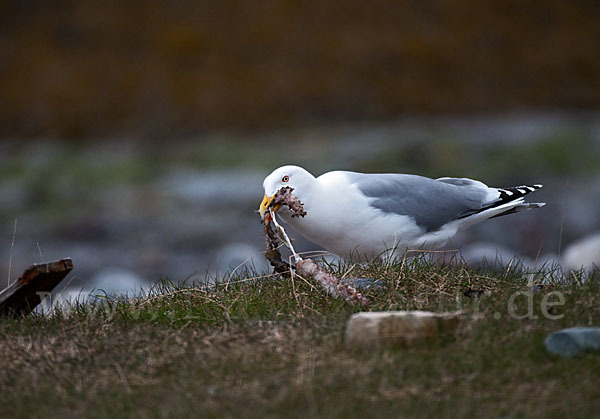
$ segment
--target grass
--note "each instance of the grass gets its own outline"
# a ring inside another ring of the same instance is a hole
[[[0,399],[5,417],[60,417],[76,415],[99,417],[367,417],[481,416],[540,417],[595,416],[600,409],[600,355],[590,354],[574,359],[560,359],[545,352],[542,341],[549,332],[574,325],[597,325],[600,319],[600,281],[597,273],[584,282],[575,274],[565,283],[552,271],[537,274],[548,283],[539,291],[514,298],[516,314],[527,314],[530,295],[533,318],[516,319],[510,316],[508,303],[516,291],[526,291],[531,276],[517,268],[499,272],[467,269],[462,265],[438,267],[417,258],[406,263],[329,266],[336,273],[384,280],[385,287],[366,291],[372,310],[422,309],[429,310],[465,309],[468,314],[454,338],[409,349],[385,348],[365,352],[350,350],[343,345],[344,323],[358,308],[327,296],[312,284],[297,277],[293,281],[273,278],[253,279],[254,273],[245,273],[215,287],[180,287],[164,282],[144,297],[134,300],[98,299],[94,304],[73,306],[70,312],[59,311],[54,315],[0,320]],[[552,320],[542,315],[541,303],[551,290],[562,293],[566,303],[552,308],[551,314],[562,318]],[[485,291],[480,298],[469,298],[463,293],[469,289]]]

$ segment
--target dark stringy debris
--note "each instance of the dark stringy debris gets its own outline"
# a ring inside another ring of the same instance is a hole
[[[363,307],[367,307],[369,302],[365,297],[352,286],[344,282],[318,265],[309,258],[305,258],[298,261],[295,268],[298,274],[304,276],[311,277],[322,286],[326,292],[336,298],[343,297],[347,302],[358,304]],[[271,224],[271,217],[267,216],[263,219],[265,240],[267,249],[265,256],[277,274],[287,274],[291,273],[292,267],[281,259],[281,255],[279,251],[279,239]],[[292,213],[292,217],[303,217],[307,214],[301,201],[296,197],[292,195],[293,188],[289,187],[284,187],[278,191],[273,201],[272,205],[283,205],[288,206]]]
[[[292,217],[303,217],[307,214],[305,210],[301,201],[296,197],[292,195],[293,188],[287,186],[282,188],[277,192],[273,201],[272,205],[281,205],[286,206],[290,209],[292,213]]]

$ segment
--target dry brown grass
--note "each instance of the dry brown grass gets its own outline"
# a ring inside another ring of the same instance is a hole
[[[545,353],[541,342],[548,332],[565,326],[598,324],[600,314],[598,277],[583,284],[556,284],[532,295],[537,319],[515,320],[508,315],[506,304],[514,290],[525,290],[527,281],[519,270],[496,273],[408,262],[404,264],[353,266],[351,275],[370,276],[386,282],[383,289],[367,291],[374,310],[397,309],[445,309],[460,306],[470,314],[454,338],[410,349],[383,349],[365,353],[345,349],[342,338],[344,323],[357,308],[332,299],[302,281],[257,280],[224,285],[211,289],[178,289],[167,286],[136,302],[96,303],[95,307],[77,307],[69,314],[0,321],[0,399],[7,417],[43,416],[62,417],[66,415],[134,417],[185,416],[232,417],[293,417],[486,416],[592,416],[598,411],[600,367],[597,355],[591,354],[575,359],[559,359]],[[548,320],[539,314],[539,301],[550,288],[564,293],[566,304],[558,309],[566,316],[559,320]],[[469,288],[487,290],[479,299],[466,298],[462,293]],[[332,271],[347,272],[351,266],[333,266]],[[527,310],[524,300],[515,307],[520,314]]]

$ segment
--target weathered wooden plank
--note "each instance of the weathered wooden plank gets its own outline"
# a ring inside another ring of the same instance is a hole
[[[51,292],[73,268],[73,261],[69,258],[65,258],[60,260],[47,263],[34,264],[25,270],[19,279],[0,292],[0,315],[11,316],[25,315],[31,313],[47,294]]]

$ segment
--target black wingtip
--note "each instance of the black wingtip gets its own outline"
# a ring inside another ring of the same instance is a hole
[[[511,201],[517,199],[537,190],[542,188],[544,186],[541,184],[535,184],[533,185],[523,185],[514,187],[502,188],[497,188],[500,194],[500,201],[505,202]]]
[[[519,200],[528,194],[542,188],[543,184],[535,184],[533,185],[524,185],[515,187],[501,188],[495,188],[500,194],[499,198],[488,205],[484,206],[478,210],[474,211],[468,211],[457,218],[463,218],[497,207],[501,206],[510,202]],[[527,209],[537,208],[546,204],[542,203],[528,203],[520,201],[522,203],[516,203],[515,207],[489,218],[494,218],[500,216],[509,214]]]

